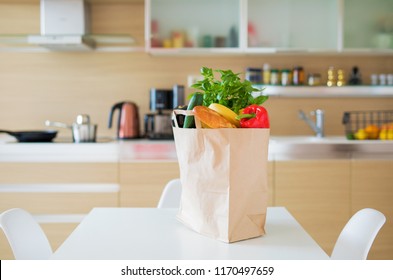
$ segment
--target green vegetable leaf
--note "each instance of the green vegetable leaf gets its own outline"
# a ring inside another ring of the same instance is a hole
[[[253,87],[250,81],[246,80],[242,81],[239,77],[240,73],[234,73],[230,70],[216,70],[206,67],[201,67],[201,73],[204,79],[193,84],[191,87],[201,91],[204,96],[203,101],[203,106],[208,106],[213,103],[218,103],[223,105],[238,113],[240,109],[244,108],[252,104],[256,104],[260,105],[268,99],[268,96],[261,95],[254,98],[252,93],[260,90]],[[220,76],[219,80],[213,75],[217,72]]]

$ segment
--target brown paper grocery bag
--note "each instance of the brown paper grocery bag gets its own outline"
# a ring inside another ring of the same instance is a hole
[[[269,129],[224,128],[220,129],[203,129],[198,125],[198,129],[185,129],[177,127],[173,127],[176,148],[180,171],[180,178],[182,186],[182,194],[178,217],[181,222],[197,232],[225,242],[233,242],[263,235],[267,208],[267,168],[269,133]]]

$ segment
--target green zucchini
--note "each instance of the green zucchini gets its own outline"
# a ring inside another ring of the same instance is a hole
[[[203,104],[203,94],[201,93],[194,93],[190,100],[190,101],[188,105],[187,110],[192,110],[195,106],[199,106]],[[195,128],[195,121],[193,116],[186,116],[184,120],[184,123],[183,128]]]

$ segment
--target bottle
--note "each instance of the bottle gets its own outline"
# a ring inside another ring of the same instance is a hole
[[[387,74],[387,85],[392,86],[393,84],[393,74]]]
[[[184,34],[180,31],[173,31],[172,34],[172,44],[173,48],[183,48],[184,46]]]
[[[305,75],[303,67],[299,66],[298,66],[293,69],[293,85],[304,85],[305,81]]]
[[[332,86],[336,85],[335,71],[333,66],[332,66],[330,67],[329,67],[327,75],[327,86],[331,87]]]
[[[371,85],[378,85],[378,75],[376,74],[372,74],[371,77]]]
[[[157,20],[152,20],[151,23],[151,47],[161,47],[161,45],[160,41],[161,41],[159,37],[159,24]]]
[[[344,72],[342,69],[338,69],[337,72],[337,81],[336,85],[339,86],[343,86],[345,85]]]
[[[270,65],[266,63],[263,66],[263,78],[262,80],[263,84],[269,84],[270,82]]]
[[[356,66],[352,68],[352,70],[348,83],[350,85],[360,85],[362,84],[361,77],[359,70],[360,69]]]
[[[379,85],[384,85],[382,86],[386,85],[386,78],[387,78],[386,74],[379,74]]]

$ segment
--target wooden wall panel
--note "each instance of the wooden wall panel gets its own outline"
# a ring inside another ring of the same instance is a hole
[[[236,72],[245,72],[245,67],[261,67],[265,63],[269,63],[272,68],[282,69],[302,65],[306,73],[321,73],[324,81],[328,67],[332,65],[343,69],[348,74],[355,64],[359,67],[365,83],[370,83],[370,73],[388,73],[393,71],[393,56],[383,55],[284,55],[239,55],[177,56],[156,57],[143,52],[127,53],[99,53],[95,52],[79,53],[62,52],[30,53],[0,52],[0,128],[12,130],[33,129],[43,129],[45,119],[70,123],[74,121],[77,114],[84,113],[90,114],[92,121],[98,124],[98,136],[115,136],[115,129],[108,129],[107,124],[110,107],[117,102],[127,100],[135,101],[140,108],[140,118],[142,123],[143,115],[149,111],[149,91],[151,87],[170,88],[175,84],[187,84],[187,75],[198,75],[202,66],[225,69],[232,69]],[[343,111],[362,109],[393,109],[393,98],[364,98],[360,99],[336,98],[297,99],[287,98],[271,98],[266,104],[271,115],[272,135],[312,135],[310,128],[297,118],[298,108],[307,111],[319,108],[326,109],[326,135],[343,135],[343,127],[341,121]],[[94,32],[119,34],[124,33],[132,34],[137,40],[138,46],[144,46],[144,6],[142,1],[118,1],[112,5],[103,4],[99,1],[92,1],[92,28]],[[0,32],[9,34],[39,32],[39,16],[38,1],[27,1],[28,4],[14,4],[0,3]],[[71,137],[71,131],[60,130],[59,137]],[[191,89],[187,88],[185,92],[190,93]]]

